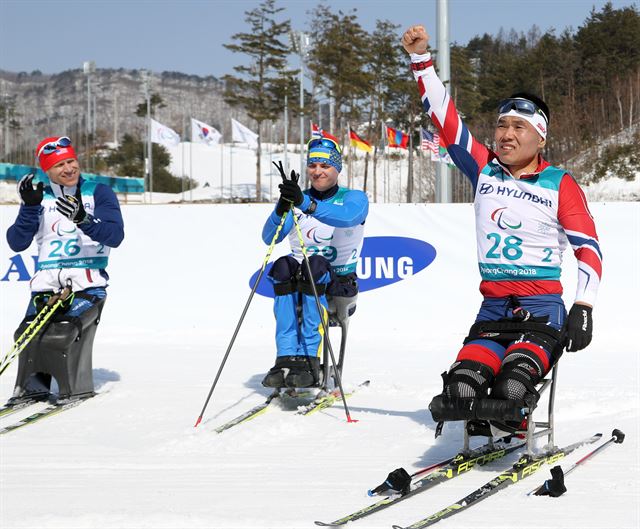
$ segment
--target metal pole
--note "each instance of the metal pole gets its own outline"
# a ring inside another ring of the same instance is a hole
[[[221,192],[220,199],[222,202],[223,198],[223,193],[224,195],[223,186],[223,176],[224,162],[223,158],[224,154],[224,145],[222,142],[219,144],[220,148],[220,194]]]
[[[438,73],[440,78],[450,94],[452,93],[450,82],[450,54],[449,31],[449,19],[448,0],[437,0],[436,8],[437,28],[437,59]],[[447,203],[452,202],[452,181],[449,166],[445,163],[437,163],[437,180],[440,181],[438,202]]]
[[[180,143],[181,151],[181,202],[184,202],[185,180],[185,173],[184,158],[185,154],[184,147],[184,138],[186,138],[186,127],[185,116],[183,112],[183,126],[182,135]]]
[[[306,174],[303,154],[304,150],[304,116],[303,112],[304,102],[304,59],[303,54],[301,54],[300,61],[300,177],[303,190],[306,186]]]
[[[329,92],[329,130],[331,134],[334,134],[334,124],[335,105],[335,101],[331,92]]]
[[[151,101],[149,79],[149,73],[145,78],[145,91],[147,107],[148,140],[147,152],[148,154],[148,172],[149,180],[150,202],[151,204],[153,200],[153,173],[152,150],[152,145],[151,136],[152,132],[151,113]]]
[[[230,192],[229,201],[232,202],[233,198],[233,193],[232,189],[233,183],[233,143],[231,143],[230,148],[230,182],[229,187],[230,185]]]
[[[185,163],[184,156],[185,158],[184,142],[181,142],[181,202],[184,202],[185,198],[184,196],[185,176]]]
[[[189,151],[190,159],[190,165],[189,180],[192,181],[193,179],[193,161],[192,163],[193,158],[192,145],[193,142],[190,142],[190,147]],[[189,189],[189,201],[193,203],[192,189],[193,187],[190,182]]]
[[[91,76],[90,69],[87,73],[87,106],[86,129],[86,140],[87,154],[86,152],[87,160],[87,164],[90,168],[90,144],[91,122],[91,99],[90,78]]]
[[[273,131],[274,125],[272,120],[269,126],[269,156],[270,160],[269,168],[270,166],[269,179],[269,201],[273,203],[273,190],[272,186],[273,174]]]
[[[288,170],[287,160],[288,146],[288,97],[285,93],[284,106],[284,143],[283,166],[287,172]]]
[[[118,101],[118,92],[117,88],[114,92],[113,108],[114,116],[114,125],[113,132],[114,136],[113,141],[117,149],[118,145],[118,105],[117,107]]]

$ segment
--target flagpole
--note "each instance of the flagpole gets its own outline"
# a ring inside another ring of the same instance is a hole
[[[347,172],[347,187],[352,189],[352,178],[351,165],[351,161],[352,155],[351,157],[352,150],[351,146],[350,135],[351,130],[350,121],[347,124],[347,129],[349,132],[349,140],[346,146],[347,148],[346,152],[348,157]]]
[[[420,129],[420,138],[421,142],[419,162],[418,188],[418,202],[422,202],[422,184],[424,164],[424,155],[425,151],[422,148],[422,144],[423,138],[422,133],[422,129]]]
[[[222,203],[223,197],[223,172],[224,166],[223,161],[224,149],[224,145],[221,141],[220,146],[220,194],[221,192],[220,199]]]
[[[190,168],[189,177],[192,182],[193,178],[193,166],[192,159],[193,161],[192,146],[192,142],[190,142]],[[191,203],[193,201],[192,194],[192,186],[190,184],[189,194],[190,198],[189,199]]]
[[[273,123],[274,122],[270,121],[269,130],[269,159],[270,163],[269,164],[269,201],[273,203],[273,191],[272,186],[273,170],[272,172],[273,166]]]
[[[180,143],[181,151],[182,170],[181,173],[181,202],[184,202],[185,173],[184,166],[184,141],[186,138],[186,117],[183,112],[183,123],[182,121],[183,126],[182,135]]]
[[[185,175],[185,165],[184,161],[185,155],[184,145],[184,141],[182,142],[181,143],[181,173],[182,177],[181,186],[181,200],[183,203],[185,199],[184,195]]]
[[[284,124],[283,122],[284,129],[284,143],[283,166],[285,170],[285,174],[288,170],[287,164],[288,144],[288,97],[285,93],[284,100]]]
[[[232,185],[233,187],[233,141],[230,145],[230,195],[229,200],[231,204],[233,197]]]

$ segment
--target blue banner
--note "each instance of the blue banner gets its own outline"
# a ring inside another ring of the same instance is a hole
[[[82,172],[82,176],[85,180],[103,184],[109,186],[116,193],[144,193],[144,178],[113,176],[115,177],[86,173]],[[16,164],[0,163],[0,180],[7,180],[18,181],[26,174],[31,173],[37,174],[35,180],[45,182],[49,181],[46,175],[41,169],[36,167]]]
[[[365,237],[357,269],[359,292],[364,292],[383,287],[410,278],[430,265],[436,257],[436,250],[432,245],[424,241],[407,237],[381,236],[379,237]],[[256,292],[266,297],[274,297],[272,284],[263,276]],[[259,269],[250,277],[249,286],[253,287],[259,273]],[[272,263],[268,263],[264,275],[266,276],[271,269]]]

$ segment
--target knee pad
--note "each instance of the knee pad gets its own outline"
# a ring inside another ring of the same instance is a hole
[[[315,283],[326,282],[330,281],[323,281],[325,274],[331,274],[331,266],[328,260],[320,255],[316,254],[309,257],[309,263]],[[303,264],[302,269],[302,277],[305,282],[309,282],[309,274],[307,266]]]
[[[500,372],[497,376],[492,388],[491,397],[495,399],[518,400],[525,400],[526,395],[532,395],[537,403],[539,396],[535,386],[538,384],[546,372],[546,368],[541,360],[540,356],[528,348],[521,348],[517,346],[508,352]]]
[[[486,397],[489,387],[494,377],[493,371],[487,366],[479,362],[468,360],[462,360],[453,364],[448,373],[442,375],[444,383],[443,394],[448,397],[467,398],[482,398]]]
[[[328,259],[316,254],[309,258],[309,264],[318,296],[323,296],[326,292],[327,284],[331,281],[332,273],[332,269]],[[306,265],[303,263],[301,277],[302,280],[298,287],[303,294],[313,296],[314,293],[309,276],[309,271]]]
[[[295,277],[300,266],[300,264],[292,256],[288,255],[279,258],[274,262],[268,275],[275,281],[280,282],[284,282],[290,280]]]
[[[300,265],[291,255],[278,258],[273,264],[268,276],[272,281],[274,288],[274,292],[276,296],[282,296],[297,292],[297,276],[299,271]]]

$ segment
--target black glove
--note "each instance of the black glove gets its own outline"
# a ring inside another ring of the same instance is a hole
[[[75,195],[66,195],[59,197],[56,201],[56,210],[64,216],[76,224],[80,224],[88,218],[82,202],[80,184],[78,183]]]
[[[293,170],[291,170],[291,178],[287,179],[283,166],[281,161],[276,164],[276,162],[272,162],[278,170],[282,178],[283,183],[279,185],[280,193],[280,197],[276,207],[276,214],[280,216],[290,209],[292,204],[298,206],[302,203],[304,199],[302,191],[298,184],[299,177],[300,175]]]
[[[43,183],[40,181],[34,189],[33,185],[34,173],[29,173],[20,180],[18,184],[18,190],[23,204],[29,206],[40,205],[43,199]]]
[[[592,318],[592,308],[588,306],[579,304],[574,304],[570,310],[567,320],[567,338],[566,342],[567,346],[567,351],[571,352],[575,352],[586,348],[592,340],[592,331],[593,327]]]

